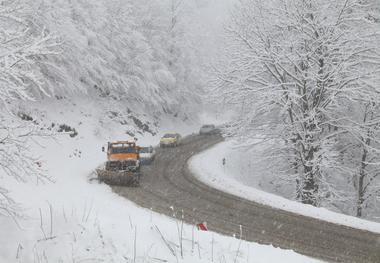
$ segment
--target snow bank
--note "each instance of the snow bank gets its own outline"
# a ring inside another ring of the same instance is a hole
[[[225,167],[222,164],[222,160],[227,156],[232,156],[233,148],[233,141],[223,142],[208,150],[200,154],[193,157],[189,162],[190,168],[198,179],[207,184],[218,189],[229,193],[238,196],[266,205],[276,208],[338,224],[369,231],[380,233],[380,223],[373,222],[342,214],[330,211],[324,208],[318,208],[292,201],[274,194],[269,193],[259,190],[260,183],[251,182],[249,187],[241,181],[246,181],[247,174],[241,175],[239,159],[227,158]],[[253,184],[257,187],[252,187]]]

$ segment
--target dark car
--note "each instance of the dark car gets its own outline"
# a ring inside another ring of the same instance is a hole
[[[216,126],[212,124],[207,124],[209,125],[203,125],[200,129],[199,134],[202,135],[206,135],[215,134],[219,132],[219,131],[216,127]]]

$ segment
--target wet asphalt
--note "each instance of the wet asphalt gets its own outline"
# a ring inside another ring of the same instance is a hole
[[[242,229],[242,239],[263,244],[268,244],[286,249],[291,249],[301,254],[320,259],[329,262],[366,263],[380,263],[380,234],[373,233],[344,226],[330,223],[273,208],[237,197],[213,188],[197,180],[192,174],[188,167],[188,160],[194,155],[222,141],[222,137],[217,135],[193,135],[184,138],[182,145],[174,148],[157,149],[156,159],[151,165],[145,166],[141,169],[142,174],[140,187],[124,187],[116,186],[112,187],[113,191],[143,207],[148,208],[171,217],[181,218],[183,214],[185,222],[192,224],[207,222],[208,229],[225,235],[240,236],[240,226]]]

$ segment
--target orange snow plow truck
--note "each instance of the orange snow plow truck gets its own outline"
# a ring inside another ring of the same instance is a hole
[[[134,186],[138,186],[140,182],[140,157],[139,155],[140,147],[136,145],[136,141],[118,141],[114,142],[109,142],[107,148],[107,160],[103,169],[98,169],[97,172],[99,181],[104,182],[111,185]],[[105,148],[103,146],[102,151],[105,152]]]

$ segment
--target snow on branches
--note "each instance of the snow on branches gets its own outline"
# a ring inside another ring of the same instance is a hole
[[[48,96],[48,88],[44,86],[44,78],[40,67],[43,63],[45,57],[59,54],[60,41],[45,29],[38,33],[33,26],[32,22],[27,19],[27,7],[23,5],[18,1],[1,1],[0,6],[0,105],[1,110],[0,119],[0,167],[1,173],[12,177],[19,181],[23,181],[27,176],[34,175],[39,179],[44,179],[43,173],[35,159],[29,155],[29,149],[31,140],[42,135],[40,130],[34,126],[20,120],[15,114],[11,112],[10,106],[17,100],[33,100],[36,95],[42,94]],[[6,189],[0,186],[0,214],[7,215],[16,216],[18,211],[16,203],[10,198]]]
[[[0,36],[0,97],[3,104],[8,103],[14,99],[26,99],[31,100],[35,94],[41,93],[47,95],[47,88],[43,86],[43,78],[38,65],[45,56],[58,54],[58,48],[60,44],[56,38],[46,30],[42,30],[42,32],[35,32],[31,22],[26,19],[26,15],[27,9],[17,1],[3,1],[0,7],[0,21],[1,25]]]
[[[227,29],[231,43],[228,68],[218,73],[218,93],[232,104],[244,105],[241,113],[228,130],[229,134],[246,141],[256,137],[262,138],[265,143],[265,158],[275,159],[277,164],[273,172],[285,177],[296,185],[296,197],[305,204],[322,205],[328,200],[339,203],[356,198],[361,205],[360,175],[364,169],[364,174],[372,173],[365,181],[370,184],[374,174],[376,161],[380,156],[378,141],[378,124],[380,120],[378,108],[380,87],[378,77],[380,65],[378,34],[378,24],[367,18],[366,8],[359,0],[321,1],[303,0],[272,0],[268,1],[242,0],[233,15],[232,23]],[[359,177],[359,183],[355,185],[358,194],[354,197],[349,193],[347,183]],[[346,183],[342,190],[342,182]]]

